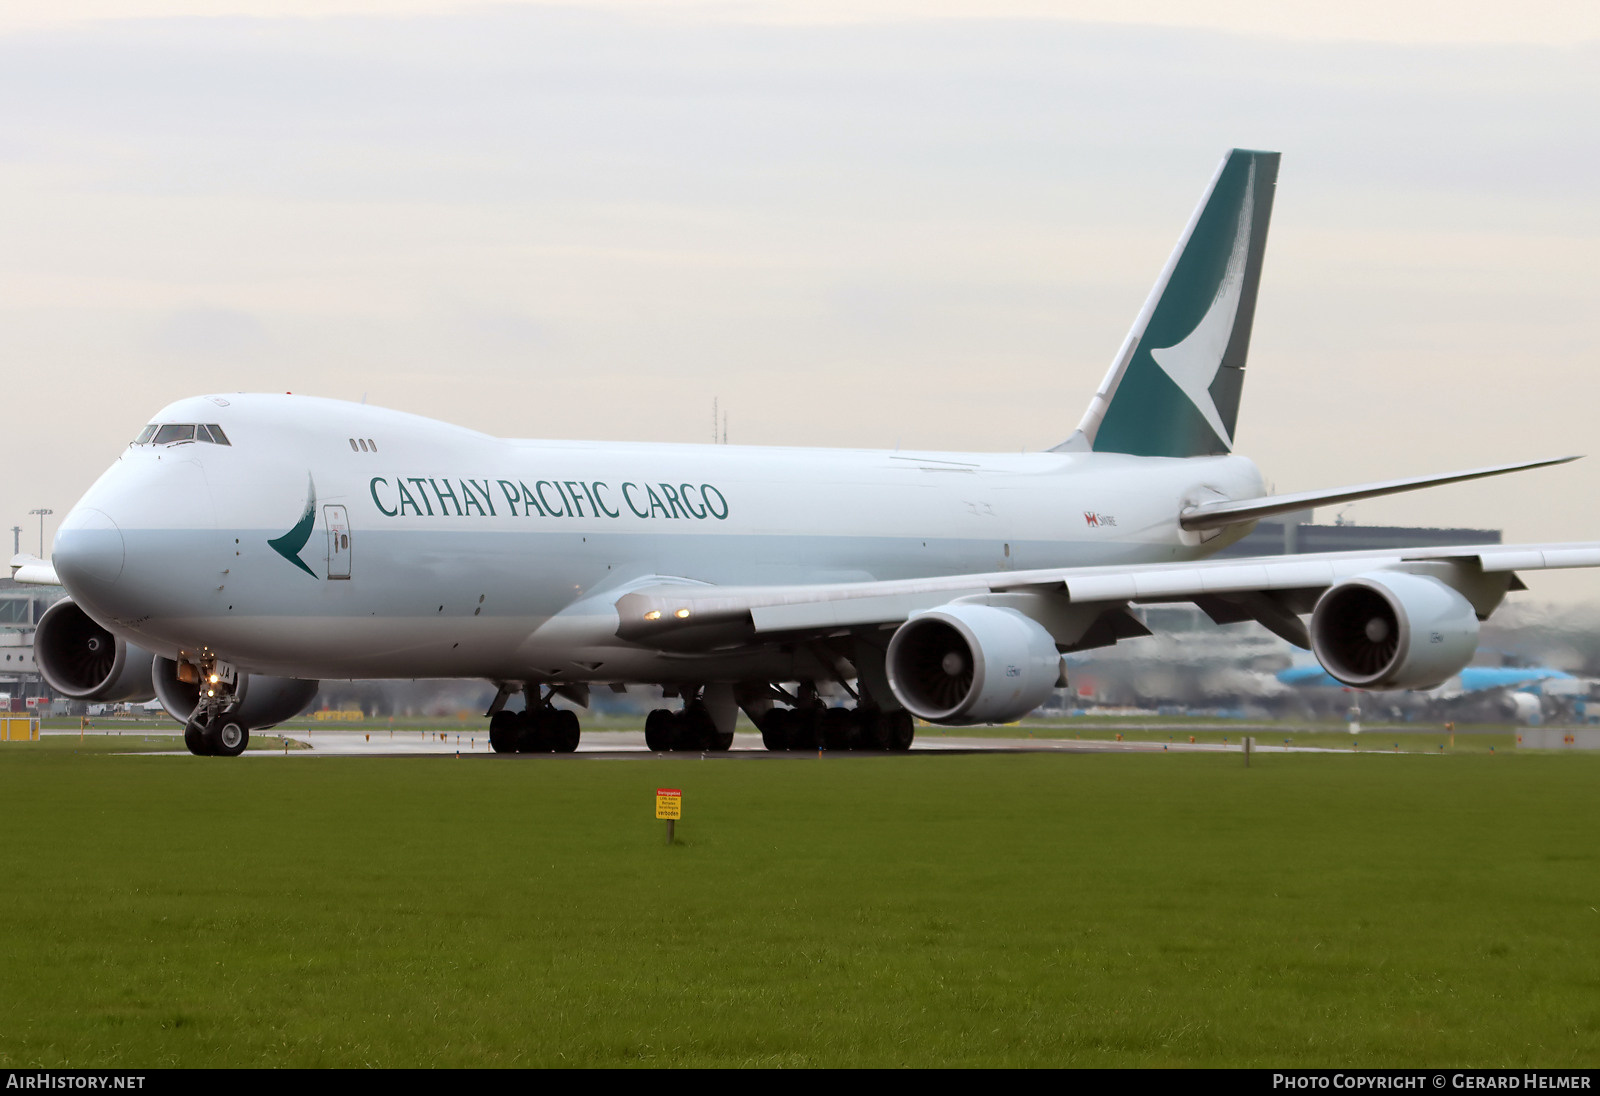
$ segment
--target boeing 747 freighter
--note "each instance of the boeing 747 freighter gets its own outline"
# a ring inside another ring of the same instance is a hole
[[[1063,654],[1147,633],[1130,606],[1191,601],[1219,623],[1254,620],[1314,654],[1332,678],[1358,689],[1428,688],[1456,675],[1475,653],[1479,626],[1527,570],[1600,565],[1600,544],[1498,545],[1206,561],[1265,516],[1555,463],[1554,459],[1281,496],[1267,495],[1255,464],[1232,451],[1279,155],[1236,149],[1225,157],[1074,433],[1047,453],[990,454],[506,440],[410,414],[308,396],[217,394],[184,399],[161,410],[62,522],[50,560],[14,559],[18,580],[63,583],[70,594],[39,621],[34,648],[43,675],[64,696],[104,701],[161,698],[196,754],[238,755],[254,729],[297,715],[313,701],[319,678],[478,677],[499,686],[488,716],[495,751],[573,751],[579,742],[579,718],[557,696],[585,707],[591,688],[651,682],[680,704],[650,713],[645,734],[652,749],[728,749],[740,707],[759,725],[768,749],[909,748],[914,718],[953,725],[1016,720],[1064,684]],[[821,694],[843,690],[854,705],[830,708]]]

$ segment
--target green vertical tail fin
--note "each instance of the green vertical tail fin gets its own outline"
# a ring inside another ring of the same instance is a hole
[[[1236,149],[1226,155],[1076,431],[1057,451],[1088,450],[1150,456],[1187,457],[1231,452],[1280,154]]]

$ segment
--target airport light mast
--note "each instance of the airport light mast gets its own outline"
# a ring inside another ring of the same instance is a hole
[[[39,558],[43,559],[43,531],[44,517],[53,514],[53,509],[42,508],[29,511],[30,516],[36,515],[39,516]]]

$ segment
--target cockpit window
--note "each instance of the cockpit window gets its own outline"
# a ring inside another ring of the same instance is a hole
[[[159,428],[153,440],[154,444],[165,444],[183,441],[193,441],[195,433],[195,428],[193,424],[165,424]]]
[[[218,424],[150,424],[143,429],[134,441],[133,445],[158,444],[168,444],[197,441],[227,446],[232,444]]]

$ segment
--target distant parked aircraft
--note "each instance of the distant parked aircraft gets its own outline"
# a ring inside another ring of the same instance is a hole
[[[1395,698],[1391,701],[1403,707],[1421,703],[1436,707],[1440,713],[1449,714],[1451,709],[1464,713],[1471,711],[1485,718],[1513,719],[1519,722],[1537,722],[1542,714],[1543,684],[1552,681],[1577,681],[1573,674],[1547,667],[1484,667],[1468,666],[1434,689]],[[1329,675],[1319,664],[1302,664],[1282,670],[1275,676],[1284,684],[1307,689],[1335,689],[1347,691],[1348,687]]]

